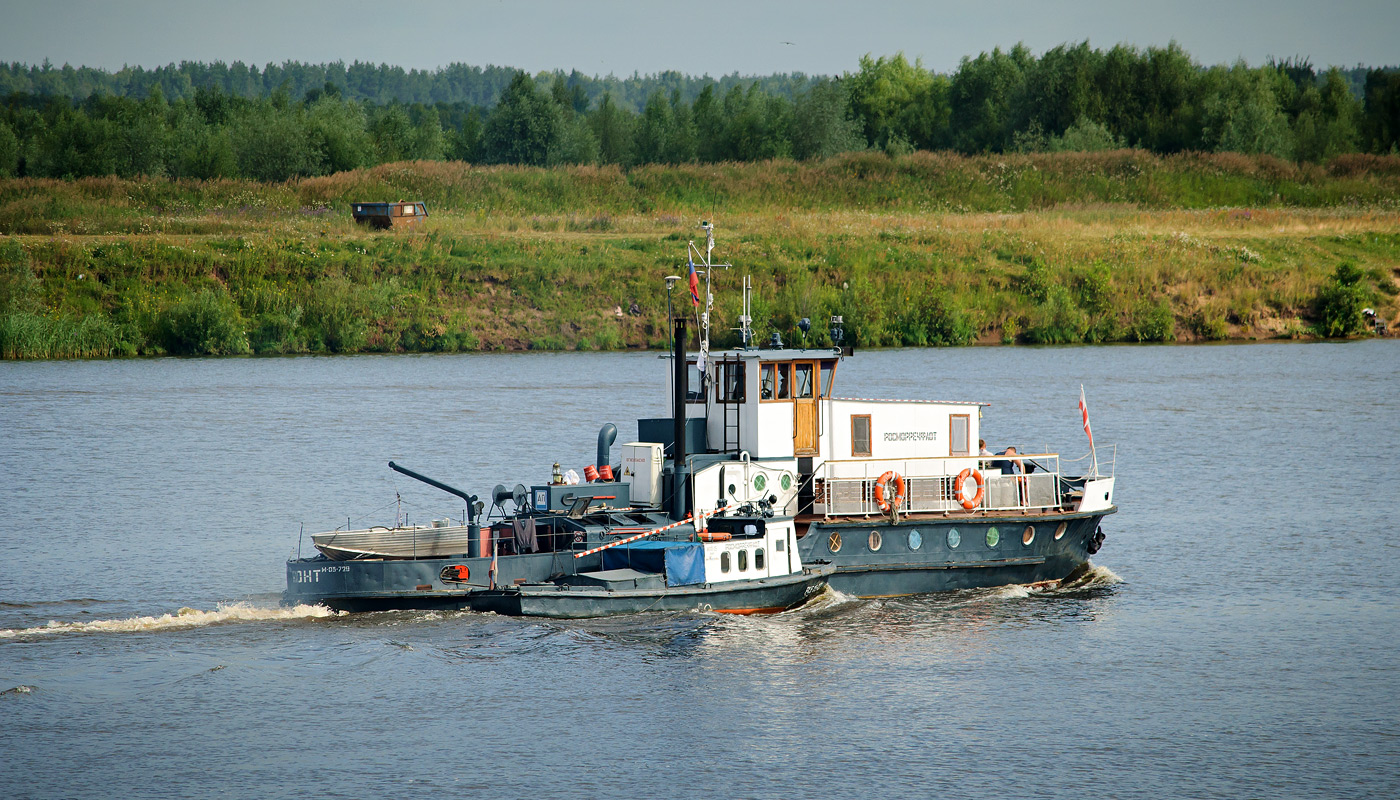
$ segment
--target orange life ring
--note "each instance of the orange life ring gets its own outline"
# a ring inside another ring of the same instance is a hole
[[[891,469],[882,474],[877,481],[874,488],[874,500],[882,512],[888,512],[893,508],[897,508],[901,506],[905,498],[906,486],[905,478]],[[887,492],[885,486],[893,480],[894,485],[893,499],[886,499]]]
[[[729,541],[732,537],[732,533],[725,531],[716,531],[706,530],[699,533],[698,536],[701,541],[709,542]]]
[[[965,497],[959,501],[965,509],[972,510],[978,506],[984,495],[984,480],[981,472],[968,468],[961,471],[955,480],[954,487],[954,498],[963,496],[963,489],[966,479],[970,476],[976,480],[977,490],[974,496],[970,498]]]

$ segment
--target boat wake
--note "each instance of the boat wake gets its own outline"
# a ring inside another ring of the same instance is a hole
[[[815,595],[805,603],[784,613],[789,614],[798,614],[810,618],[821,618],[839,615],[850,609],[865,603],[866,601],[833,589],[828,584],[823,590]]]
[[[46,625],[22,629],[0,629],[0,639],[33,638],[65,634],[104,633],[126,633],[192,629],[224,623],[273,621],[306,619],[338,616],[342,613],[317,605],[299,605],[292,607],[259,607],[243,602],[219,605],[216,611],[206,611],[190,608],[181,608],[175,612],[156,616],[141,616],[122,619],[69,622],[50,621]]]
[[[1087,563],[1084,567],[1046,589],[1035,592],[1042,595],[1085,591],[1105,588],[1125,583],[1123,579],[1107,567]]]

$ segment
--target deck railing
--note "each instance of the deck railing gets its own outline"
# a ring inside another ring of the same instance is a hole
[[[818,512],[831,516],[884,515],[875,497],[876,482],[884,472],[892,470],[905,478],[905,496],[899,507],[900,514],[958,512],[967,511],[954,489],[959,472],[973,462],[967,457],[896,460],[850,460],[825,462],[814,477],[814,500]],[[972,510],[992,511],[1043,510],[1058,507],[1062,502],[1058,454],[1020,454],[1015,457],[1024,463],[1034,461],[1037,470],[1030,474],[1006,474],[990,465],[1004,457],[975,459],[983,480],[983,497]],[[962,495],[971,498],[976,492],[976,483],[969,476]]]

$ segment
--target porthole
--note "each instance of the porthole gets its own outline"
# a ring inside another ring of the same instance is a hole
[[[762,473],[758,473],[753,480],[753,485],[755,490],[761,492],[765,489],[767,482],[767,477]]]
[[[828,539],[828,548],[831,553],[837,553],[841,550],[842,544],[842,540],[839,532],[832,532]]]
[[[880,550],[882,543],[882,536],[878,530],[872,530],[868,538],[868,542],[869,548],[872,552]]]
[[[1000,537],[999,532],[996,527],[993,526],[988,529],[986,533],[986,543],[989,548],[994,548],[998,545]]]
[[[738,571],[742,572],[748,570],[748,552],[745,548],[738,551]]]
[[[947,536],[947,541],[949,549],[956,549],[960,544],[960,533],[955,529],[949,529]]]
[[[1053,538],[1057,541],[1061,539],[1065,534],[1067,530],[1067,522],[1061,522],[1056,529]]]
[[[780,479],[780,485],[783,491],[787,491],[791,489],[792,485],[792,476],[785,472]]]
[[[1029,546],[1034,541],[1035,535],[1035,530],[1033,526],[1028,525],[1023,532],[1022,539],[1023,546]]]
[[[910,550],[920,550],[922,543],[922,534],[917,530],[911,530],[908,535],[908,545]]]
[[[722,573],[728,573],[731,568],[731,560],[730,553],[726,551],[721,553],[720,558],[720,568]]]
[[[765,556],[763,548],[756,548],[754,555],[754,568],[757,570],[763,570],[765,567]]]

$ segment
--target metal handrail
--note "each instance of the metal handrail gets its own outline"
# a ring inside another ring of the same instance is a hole
[[[995,457],[958,456],[954,457],[924,457],[908,459],[849,459],[824,462],[812,478],[821,481],[820,503],[826,516],[870,516],[884,513],[874,501],[874,484],[885,470],[892,470],[904,477],[906,486],[905,496],[898,510],[901,514],[927,512],[936,513],[967,510],[954,492],[956,474],[948,472],[924,472],[911,468],[911,463],[977,459],[978,463],[994,460],[1012,460],[1006,456]],[[1062,505],[1059,455],[1054,453],[1018,454],[1013,457],[1017,460],[1038,459],[1043,470],[1030,474],[1006,474],[978,469],[983,478],[983,497],[972,510],[989,511],[1049,509]],[[828,469],[829,464],[864,464],[863,475],[833,477]]]

